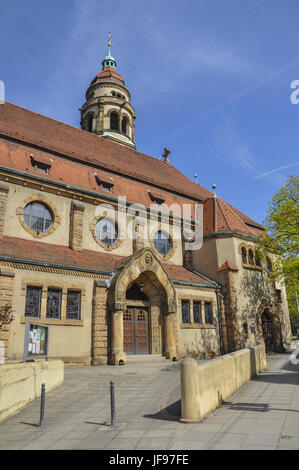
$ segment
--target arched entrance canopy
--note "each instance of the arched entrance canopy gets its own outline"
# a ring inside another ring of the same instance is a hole
[[[150,282],[156,292],[160,292],[161,297],[166,303],[164,323],[165,327],[165,354],[167,358],[172,359],[176,357],[175,333],[175,313],[177,309],[176,292],[174,287],[168,275],[160,261],[150,248],[143,248],[135,253],[131,258],[123,260],[117,267],[117,270],[111,284],[109,293],[110,305],[112,312],[112,364],[126,363],[126,355],[124,351],[123,340],[123,313],[126,307],[126,293],[129,286],[140,277],[145,276]]]
[[[165,292],[167,300],[167,305],[168,313],[175,313],[177,309],[176,294],[175,289],[169,277],[160,261],[150,248],[145,248],[140,250],[129,259],[124,261],[119,267],[118,271],[115,276],[113,286],[110,287],[114,289],[114,301],[116,310],[120,310],[125,308],[126,296],[126,292],[129,285],[139,277],[142,273],[147,272],[153,285],[154,285],[159,289],[163,288]]]

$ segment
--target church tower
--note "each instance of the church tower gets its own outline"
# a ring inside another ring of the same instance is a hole
[[[125,85],[124,79],[121,74],[116,73],[116,61],[111,55],[111,35],[109,31],[108,54],[102,62],[102,69],[91,82],[86,93],[86,101],[80,109],[81,113],[81,128],[97,135],[129,146],[135,148],[135,137],[134,133],[135,125],[135,113],[133,108],[130,103],[131,96]]]

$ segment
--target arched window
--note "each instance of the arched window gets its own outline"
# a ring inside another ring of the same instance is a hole
[[[250,249],[248,253],[248,262],[250,265],[254,265],[254,255],[253,250]]]
[[[247,264],[247,255],[246,250],[243,246],[241,252],[242,258],[242,262],[243,264]]]
[[[126,134],[127,132],[127,119],[125,116],[122,120],[122,132]]]
[[[112,113],[110,117],[110,129],[115,130],[119,130],[119,119],[117,114],[116,113]]]
[[[93,130],[93,118],[92,114],[88,114],[87,119],[87,130],[90,132],[94,131]]]

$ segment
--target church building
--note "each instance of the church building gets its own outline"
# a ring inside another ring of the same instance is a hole
[[[125,364],[134,355],[160,355],[169,360],[178,360],[184,357],[210,358],[265,342],[268,351],[283,351],[289,347],[292,338],[285,286],[268,278],[272,268],[271,256],[266,263],[260,261],[256,252],[256,241],[263,233],[263,227],[211,191],[190,180],[172,166],[169,151],[165,148],[162,158],[145,155],[135,148],[135,112],[123,76],[116,71],[116,61],[111,55],[109,41],[107,54],[102,63],[102,69],[91,82],[86,92],[86,100],[80,109],[81,130],[7,102],[0,105],[0,341],[4,344],[6,361],[22,361],[26,322],[49,326],[48,358],[59,358],[70,364],[85,365]],[[193,249],[198,207],[200,216],[201,243]],[[5,312],[12,312],[12,316],[5,320]],[[186,224],[191,235],[186,236]]]

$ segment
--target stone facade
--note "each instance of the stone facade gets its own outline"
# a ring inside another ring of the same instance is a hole
[[[12,308],[14,315],[12,322],[2,322],[0,332],[7,360],[20,361],[23,355],[25,323],[45,324],[50,326],[49,357],[73,364],[98,365],[127,363],[129,354],[138,352],[136,346],[139,336],[144,339],[141,351],[175,360],[183,357],[208,358],[265,342],[276,351],[288,348],[292,339],[284,284],[270,283],[268,266],[262,266],[255,255],[255,243],[263,231],[263,227],[199,185],[193,183],[172,166],[168,158],[157,159],[143,154],[135,149],[135,114],[123,77],[115,71],[116,63],[109,53],[103,62],[103,67],[88,87],[86,101],[80,109],[82,131],[7,103],[2,105],[5,110],[0,117],[0,307]],[[189,249],[184,228],[187,221],[188,233],[195,229],[195,214],[198,204],[203,210],[203,245],[195,250]],[[125,344],[125,335],[132,336],[133,348]],[[108,235],[112,225],[117,236]]]

